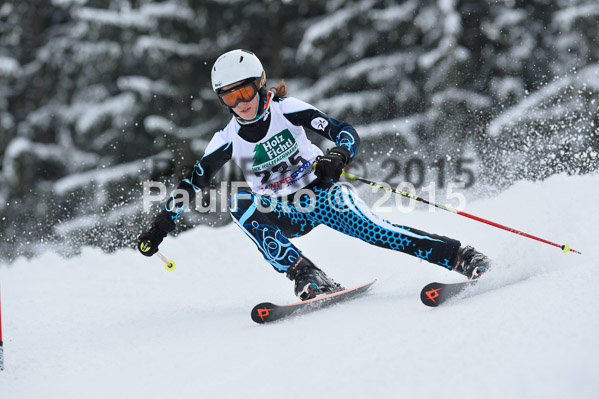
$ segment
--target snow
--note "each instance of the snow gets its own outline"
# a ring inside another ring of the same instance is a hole
[[[171,18],[177,20],[191,22],[195,19],[195,14],[188,6],[179,1],[171,2],[165,1],[167,2],[155,3],[151,3],[143,4],[140,9],[141,13],[149,17],[158,19],[161,18]]]
[[[320,109],[326,109],[328,114],[333,115],[345,115],[363,112],[365,108],[376,106],[385,103],[387,100],[386,96],[378,90],[369,90],[360,92],[348,93],[338,95],[324,99],[321,99],[316,102],[316,106]],[[360,101],[356,101],[356,96],[360,97]]]
[[[484,109],[489,108],[492,104],[492,100],[490,97],[479,94],[473,91],[454,88],[450,88],[432,95],[432,104],[437,107],[446,102],[464,102],[468,104],[470,109],[476,110],[477,109]]]
[[[113,182],[121,180],[125,176],[130,176],[134,177],[140,174],[140,170],[145,170],[153,167],[153,160],[163,158],[172,158],[172,154],[168,149],[150,158],[138,160],[107,167],[103,166],[97,169],[71,174],[54,182],[52,191],[58,195],[64,195],[68,193],[84,187],[89,186],[92,182],[101,186]]]
[[[118,27],[124,29],[137,29],[147,31],[154,30],[157,26],[157,20],[168,18],[184,22],[191,22],[195,18],[194,13],[188,6],[175,2],[164,2],[157,4],[143,4],[139,9],[135,10],[130,9],[130,5],[124,3],[123,8],[119,11],[88,7],[80,7],[74,8],[71,12],[75,19],[100,25],[106,25]],[[64,7],[70,4],[63,4]]]
[[[426,70],[430,69],[438,62],[453,50],[459,58],[460,58],[464,49],[457,45],[458,40],[457,39],[462,31],[460,14],[455,11],[455,0],[440,0],[439,5],[440,9],[443,14],[443,35],[439,43],[438,47],[421,55],[418,60],[419,67]]]
[[[418,2],[414,0],[410,0],[400,5],[393,5],[381,10],[373,9],[371,12],[373,22],[378,30],[389,30],[396,27],[398,23],[407,22],[411,21],[413,18],[415,13],[419,6]]]
[[[492,22],[487,21],[482,23],[482,32],[489,38],[496,41],[500,41],[502,36],[506,34],[506,31],[522,22],[527,16],[525,11],[521,9],[516,9],[512,10],[508,9],[504,9],[500,14],[498,14]]]
[[[596,19],[599,15],[599,5],[595,4],[586,4],[581,6],[572,6],[555,12],[553,19],[553,24],[559,29],[565,31],[570,31],[573,25],[574,25],[582,19]]]
[[[380,137],[384,135],[393,134],[410,148],[417,148],[419,141],[417,135],[413,133],[415,129],[419,124],[423,123],[424,118],[419,115],[412,115],[408,118],[400,118],[381,122],[377,122],[365,125],[356,126],[356,129],[359,133],[361,138],[373,138]]]
[[[428,281],[458,281],[460,276],[414,258],[371,246],[321,227],[294,242],[330,275],[348,286],[379,278],[369,294],[355,301],[264,327],[253,323],[248,314],[254,304],[266,300],[281,303],[294,301],[291,282],[271,269],[261,258],[251,241],[234,225],[216,229],[203,226],[164,241],[160,251],[177,262],[176,270],[168,273],[157,259],[143,257],[131,248],[108,254],[87,247],[79,257],[64,259],[50,252],[32,260],[21,259],[0,270],[6,371],[0,373],[1,398],[66,397],[107,398],[240,398],[304,398],[308,395],[330,398],[439,398],[595,398],[599,396],[597,332],[599,328],[598,299],[591,288],[598,285],[596,228],[599,218],[594,211],[599,176],[556,176],[541,182],[520,182],[496,197],[466,204],[466,211],[556,242],[567,241],[584,255],[562,254],[559,249],[442,211],[430,213],[424,209],[410,214],[388,213],[382,217],[460,239],[493,256],[497,265],[469,296],[437,309],[423,307],[417,294]],[[576,201],[564,201],[564,194]]]
[[[117,78],[117,87],[122,91],[128,90],[139,93],[142,99],[147,102],[151,100],[153,95],[156,94],[167,97],[173,97],[176,93],[176,88],[167,82],[162,80],[154,81],[143,76],[126,76]]]
[[[81,7],[73,10],[72,13],[75,19],[78,19],[83,21],[92,22],[103,25],[111,25],[123,28],[133,28],[149,30],[156,26],[156,22],[153,20],[138,12],[125,11],[121,12],[95,8]]]
[[[121,93],[98,104],[91,105],[84,109],[76,124],[76,129],[79,134],[85,134],[98,125],[101,120],[109,116],[115,117],[128,115],[132,114],[137,101],[132,93]]]
[[[20,71],[20,66],[17,60],[13,58],[0,55],[0,77],[9,77],[18,75]]]
[[[155,115],[148,115],[143,121],[145,129],[150,133],[156,136],[172,135],[181,139],[190,139],[194,141],[206,142],[201,147],[202,153],[209,141],[210,140],[196,139],[204,134],[203,133],[208,132],[211,134],[221,128],[220,119],[217,126],[210,121],[204,122],[200,125],[195,125],[187,127],[176,126],[173,122],[161,116]]]
[[[516,77],[510,76],[499,78],[494,79],[491,84],[491,88],[496,97],[500,100],[504,100],[509,99],[510,96],[514,96],[516,98],[521,98],[524,93],[524,89],[522,80]]]
[[[137,56],[142,55],[148,52],[152,53],[156,52],[158,54],[162,52],[170,54],[174,54],[181,57],[201,57],[209,49],[209,45],[207,41],[200,41],[200,44],[185,44],[172,40],[154,36],[140,36],[137,40],[134,46],[134,51]]]
[[[335,91],[335,89],[343,85],[346,80],[350,81],[355,80],[360,77],[364,77],[370,84],[386,84],[389,79],[396,79],[407,72],[411,72],[414,68],[416,58],[414,54],[408,52],[404,53],[396,53],[389,55],[383,55],[360,60],[338,69],[318,79],[314,85],[308,90],[303,91],[298,90],[297,98],[318,98],[329,92]]]
[[[53,5],[65,7],[73,5],[82,5],[86,4],[89,0],[50,0]]]
[[[579,73],[575,72],[559,79],[543,87],[530,95],[492,120],[487,128],[488,134],[492,137],[496,137],[502,134],[502,132],[512,126],[531,120],[543,120],[556,119],[562,117],[564,113],[572,112],[573,110],[568,108],[566,104],[559,103],[551,108],[543,105],[553,98],[560,98],[563,92],[569,88],[574,88],[579,90],[586,89],[598,90],[599,84],[599,64],[592,64],[582,69]],[[578,103],[575,108],[579,108]]]
[[[23,167],[19,158],[24,155],[34,154],[37,160],[61,161],[67,159],[71,161],[70,166],[73,169],[79,167],[84,167],[92,164],[96,162],[98,157],[94,155],[60,145],[54,144],[45,144],[34,142],[22,137],[17,137],[10,142],[6,148],[0,174],[4,176],[7,181],[14,185],[18,183],[19,170]]]
[[[144,120],[144,125],[145,129],[149,132],[167,132],[173,129],[174,125],[171,121],[161,116],[155,115],[149,115]]]
[[[98,228],[101,223],[111,226],[116,224],[125,218],[129,218],[133,215],[139,213],[141,207],[140,204],[135,203],[124,205],[115,206],[108,212],[103,211],[101,221],[95,214],[81,216],[67,220],[67,221],[54,225],[54,231],[61,236],[67,236],[75,234],[81,234],[81,232],[87,229]],[[40,252],[44,250],[44,248],[40,248]]]
[[[0,111],[0,126],[3,130],[8,131],[14,127],[15,123],[14,119],[10,114]]]
[[[363,1],[356,5],[339,10],[308,27],[304,33],[301,43],[298,45],[297,56],[299,60],[313,59],[319,62],[325,56],[319,49],[318,42],[327,39],[342,27],[347,26],[351,19],[371,8],[372,4],[372,0]]]

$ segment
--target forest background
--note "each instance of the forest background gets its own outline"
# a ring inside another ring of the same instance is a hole
[[[133,244],[138,234],[147,228],[159,203],[148,213],[142,211],[143,181],[163,182],[171,190],[201,155],[212,135],[226,124],[231,115],[219,105],[210,86],[210,69],[219,54],[238,47],[254,51],[265,64],[269,86],[285,78],[291,96],[310,102],[331,116],[354,124],[363,141],[354,167],[355,173],[395,186],[407,180],[419,191],[435,183],[437,196],[442,203],[449,182],[462,182],[468,198],[493,195],[520,180],[541,180],[558,173],[585,174],[596,172],[599,160],[599,4],[594,0],[532,0],[528,1],[430,0],[385,1],[381,0],[283,1],[88,0],[16,1],[0,1],[0,260],[4,264],[21,255],[32,256],[50,248],[65,255],[76,254],[85,244],[111,251]],[[242,179],[235,165],[226,165],[204,195],[202,205],[225,204],[230,182]],[[230,222],[227,212],[185,212],[179,232],[203,222],[218,227]],[[316,141],[324,150],[332,144]]]

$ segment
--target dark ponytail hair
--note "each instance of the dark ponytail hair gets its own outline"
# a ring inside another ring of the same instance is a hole
[[[286,84],[283,79],[277,86],[270,87],[272,88],[269,90],[274,92],[274,97],[278,98],[285,97],[288,95],[286,85]]]

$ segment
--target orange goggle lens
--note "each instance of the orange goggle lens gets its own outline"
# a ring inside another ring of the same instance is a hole
[[[253,83],[221,93],[219,96],[223,104],[231,108],[235,107],[241,102],[246,102],[252,100],[257,93],[257,91]]]

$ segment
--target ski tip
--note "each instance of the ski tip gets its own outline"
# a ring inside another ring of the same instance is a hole
[[[431,307],[436,307],[457,296],[463,292],[468,288],[478,283],[480,279],[475,279],[471,280],[467,280],[454,283],[440,283],[436,282],[426,285],[421,292],[421,300],[424,305]]]
[[[430,283],[424,287],[421,291],[421,295],[420,295],[422,303],[430,307],[436,307],[440,304],[437,300],[440,296],[439,292],[443,289],[442,285],[438,283]]]
[[[254,306],[251,312],[251,317],[253,321],[259,324],[263,324],[272,322],[283,319],[295,314],[296,315],[309,311],[323,308],[329,305],[349,299],[368,290],[377,280],[376,279],[367,283],[340,291],[334,292],[303,301],[282,305],[278,305],[268,302],[264,302]]]
[[[278,307],[270,302],[264,302],[257,305],[252,309],[251,313],[251,317],[253,321],[259,324],[263,324],[269,321],[270,316],[273,311]]]

